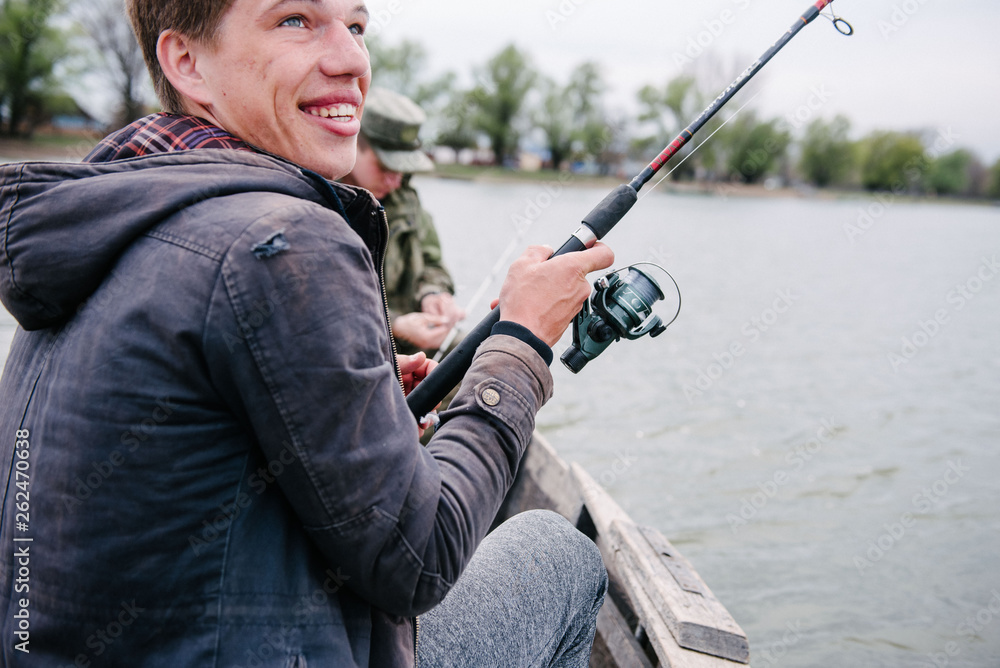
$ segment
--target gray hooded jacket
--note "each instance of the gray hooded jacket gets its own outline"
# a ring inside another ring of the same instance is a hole
[[[369,193],[338,186],[281,160],[240,150],[202,149],[95,164],[19,164],[0,167],[0,298],[19,323],[0,385],[0,473],[4,498],[0,544],[0,607],[5,664],[39,666],[324,666],[413,665],[413,618],[443,600],[489,528],[531,435],[535,412],[551,394],[551,375],[536,349],[516,337],[497,334],[482,345],[461,390],[428,448],[421,447],[399,383],[379,274],[386,233],[384,217]]]

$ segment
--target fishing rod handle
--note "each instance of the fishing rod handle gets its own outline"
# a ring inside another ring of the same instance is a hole
[[[490,336],[494,325],[500,320],[500,310],[497,306],[466,335],[456,348],[445,357],[438,366],[407,395],[407,406],[418,420],[432,412],[441,401],[461,380],[470,367],[474,356],[480,344]],[[637,201],[637,191],[624,183],[611,192],[584,218],[580,227],[550,258],[588,248],[606,235]]]

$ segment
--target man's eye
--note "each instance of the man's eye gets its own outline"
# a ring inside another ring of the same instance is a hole
[[[350,31],[354,34],[360,36],[364,36],[366,28],[363,24],[357,23],[350,26]]]
[[[282,21],[280,25],[283,26],[297,28],[301,28],[305,27],[305,23],[304,19],[300,16],[292,16]]]

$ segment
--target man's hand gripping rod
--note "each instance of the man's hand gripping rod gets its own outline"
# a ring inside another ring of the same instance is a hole
[[[589,248],[608,233],[636,203],[638,192],[666,163],[675,154],[779,51],[803,28],[819,16],[822,10],[834,0],[817,0],[795,23],[787,32],[729,86],[638,175],[628,184],[618,186],[584,218],[579,229],[554,253],[552,257]],[[493,327],[500,319],[500,308],[494,308],[463,340],[406,398],[412,414],[419,419],[430,413],[461,379],[469,368],[478,346],[490,335]]]

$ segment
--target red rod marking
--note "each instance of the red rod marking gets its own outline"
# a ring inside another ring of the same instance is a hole
[[[833,0],[818,0],[815,4],[815,5],[818,10],[822,10],[823,9],[830,4]]]
[[[676,138],[657,158],[656,162],[659,169],[677,152],[684,142],[680,138]]]

